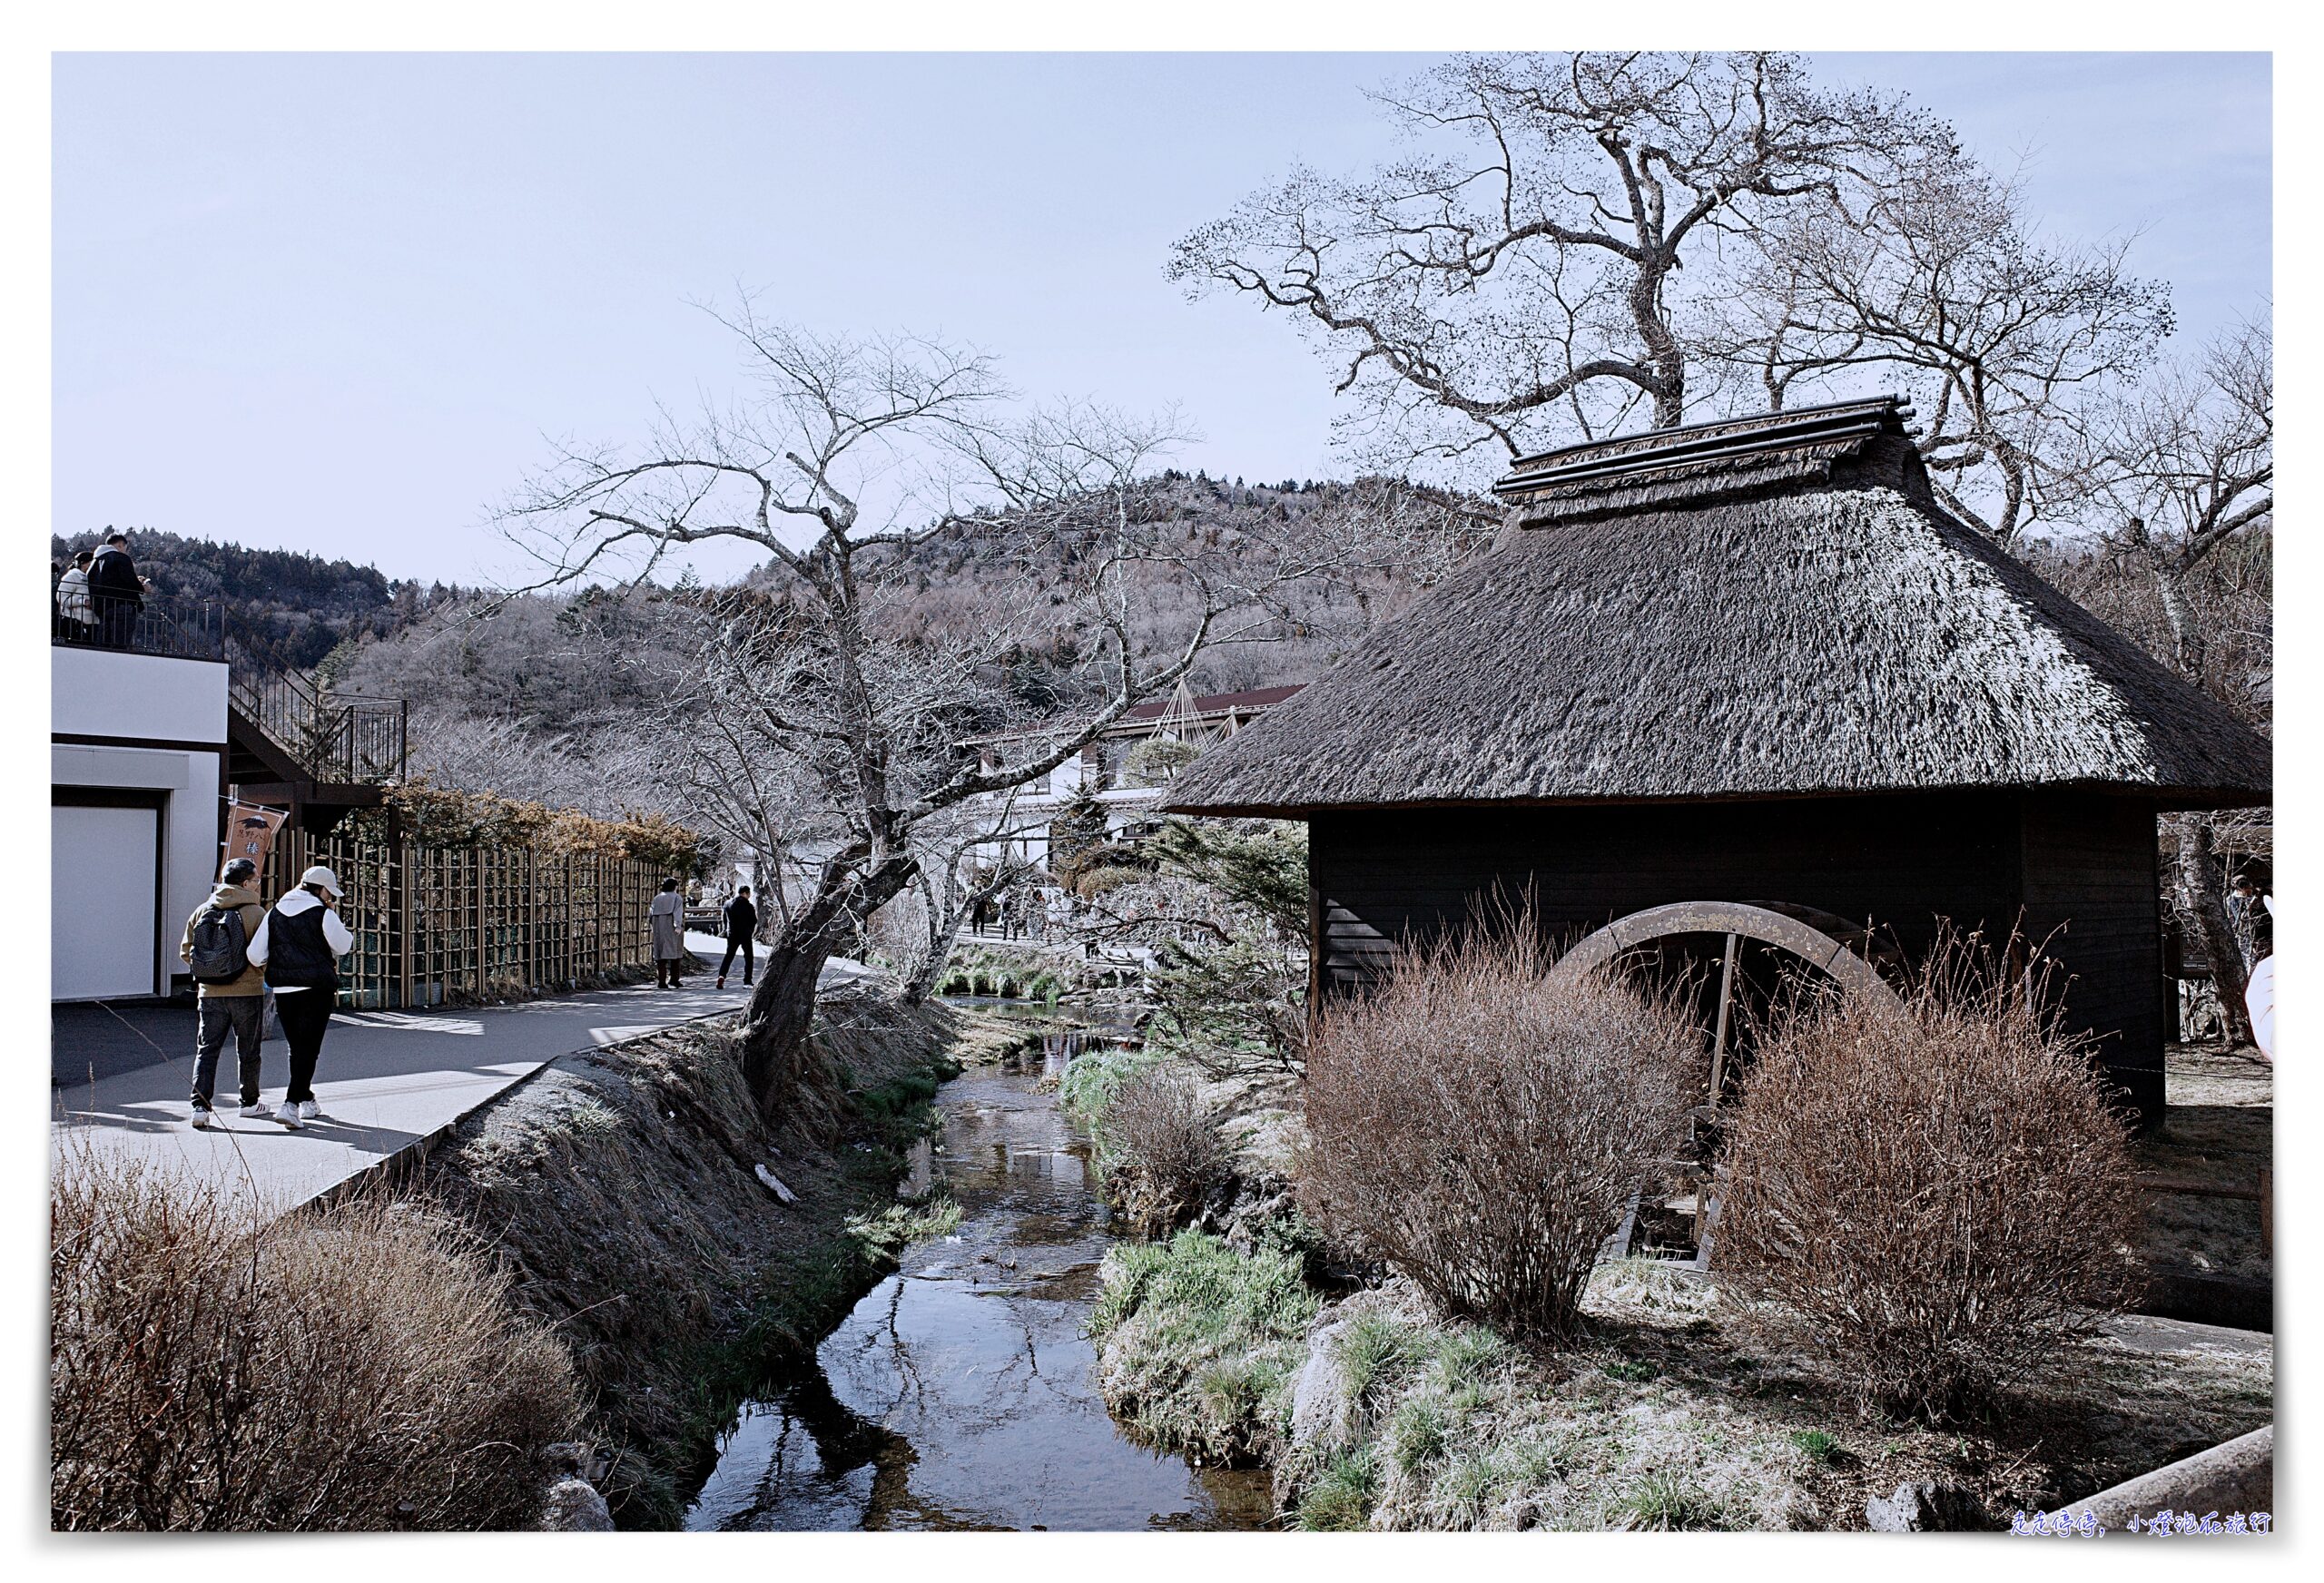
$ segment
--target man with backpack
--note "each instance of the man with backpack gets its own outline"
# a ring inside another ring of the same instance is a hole
[[[354,935],[335,909],[341,890],[331,869],[318,864],[304,870],[298,886],[267,913],[251,941],[249,957],[264,969],[264,982],[274,990],[276,1011],[290,1053],[290,1079],[276,1119],[293,1130],[320,1115],[311,1085],[339,988],[337,960],[354,947]]]
[[[251,960],[248,947],[261,927],[264,915],[255,889],[256,866],[248,859],[236,859],[227,864],[210,898],[189,918],[180,952],[198,987],[197,1054],[191,1100],[192,1126],[207,1130],[214,1125],[213,1094],[218,1064],[230,1032],[237,1042],[239,1096],[224,1103],[240,1105],[243,1116],[261,1119],[274,1116],[273,1110],[261,1102],[261,1050],[264,1008],[264,970]]]

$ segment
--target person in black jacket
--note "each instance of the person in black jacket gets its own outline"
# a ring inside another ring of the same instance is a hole
[[[742,952],[744,969],[743,982],[745,987],[752,985],[754,969],[754,932],[757,916],[748,886],[742,886],[724,909],[724,927],[726,949],[716,982],[717,988],[724,988],[737,949]]]
[[[126,534],[112,530],[88,568],[87,582],[99,642],[105,646],[124,649],[133,647],[137,614],[142,610],[148,582],[138,575],[128,551]]]
[[[341,888],[332,870],[318,864],[303,871],[299,885],[268,912],[247,949],[248,961],[263,968],[265,983],[274,993],[276,1012],[290,1052],[290,1082],[275,1116],[283,1126],[295,1129],[321,1114],[311,1085],[339,988],[338,959],[354,947],[353,934],[336,909]]]

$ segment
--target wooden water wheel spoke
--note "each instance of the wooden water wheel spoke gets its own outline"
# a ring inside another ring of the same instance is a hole
[[[1740,936],[1733,931],[1726,934],[1712,1051],[1709,1088],[1709,1103],[1716,1107],[1723,1093],[1723,1070],[1728,1037],[1734,983],[1738,964]]]

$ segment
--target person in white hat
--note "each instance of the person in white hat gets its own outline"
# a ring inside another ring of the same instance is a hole
[[[264,969],[266,983],[275,994],[276,1010],[290,1053],[290,1081],[275,1116],[284,1126],[296,1128],[320,1115],[311,1086],[339,986],[337,960],[354,946],[353,934],[335,911],[340,886],[331,869],[319,865],[305,870],[298,885],[269,912],[248,946],[248,960]]]

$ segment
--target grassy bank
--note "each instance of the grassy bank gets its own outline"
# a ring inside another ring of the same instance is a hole
[[[1554,1354],[1526,1351],[1478,1326],[1441,1321],[1399,1283],[1326,1302],[1300,1284],[1295,1255],[1241,1253],[1192,1231],[1167,1244],[1121,1249],[1108,1260],[1095,1325],[1100,1386],[1112,1408],[1157,1444],[1209,1458],[1272,1466],[1285,1522],[1310,1529],[1861,1529],[1866,1499],[1924,1480],[1963,1492],[1998,1527],[2016,1509],[2059,1505],[2270,1421],[2273,1359],[2222,1351],[2137,1352],[2106,1339],[2079,1346],[1985,1422],[1944,1431],[1857,1414],[1843,1381],[1762,1338],[1753,1315],[1725,1305],[1713,1287],[1647,1260],[1600,1267],[1585,1304],[1590,1329],[1578,1347]]]
[[[596,1471],[618,1521],[627,1527],[670,1527],[677,1521],[737,1403],[800,1349],[811,1347],[888,1268],[904,1240],[940,1229],[944,1205],[905,1210],[893,1198],[907,1148],[924,1133],[936,1085],[955,1070],[955,1047],[990,1035],[945,1007],[904,1008],[862,991],[826,998],[818,1018],[816,1073],[772,1126],[759,1116],[742,1080],[733,1027],[701,1023],[563,1060],[468,1122],[428,1164],[425,1189],[468,1224],[489,1229],[514,1274],[516,1300],[557,1329],[593,1401],[588,1430],[601,1450]],[[762,1168],[783,1185],[790,1202],[761,1180]]]

